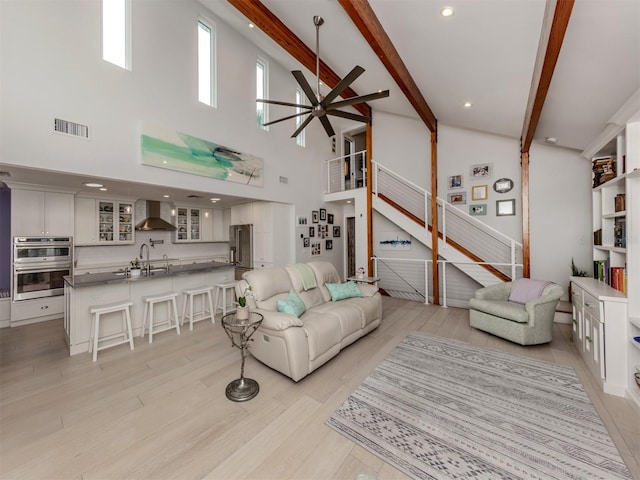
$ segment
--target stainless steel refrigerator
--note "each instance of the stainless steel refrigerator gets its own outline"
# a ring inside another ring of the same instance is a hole
[[[235,275],[236,280],[240,280],[244,272],[251,269],[253,262],[252,258],[253,246],[253,225],[249,224],[243,225],[234,225],[230,226],[229,244],[230,246],[230,262],[236,264]]]

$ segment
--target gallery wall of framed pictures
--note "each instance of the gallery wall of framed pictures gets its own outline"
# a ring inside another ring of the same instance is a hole
[[[491,182],[494,176],[494,166],[491,162],[471,165],[469,169],[468,187],[471,201],[468,212],[472,216],[484,216],[488,215],[490,188],[498,195],[508,194],[514,187],[514,180],[504,177]],[[447,202],[453,205],[467,205],[467,192],[465,188],[465,174],[461,172],[447,177]],[[515,198],[496,198],[494,215],[497,217],[515,215]]]
[[[312,257],[319,256],[325,251],[333,250],[333,240],[341,237],[341,225],[334,225],[335,217],[333,213],[329,213],[324,207],[311,211],[311,215],[298,215],[296,218],[296,227],[300,229],[299,237],[302,242],[302,248],[307,249]]]

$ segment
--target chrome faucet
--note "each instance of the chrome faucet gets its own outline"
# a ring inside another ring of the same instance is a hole
[[[163,254],[163,257],[162,257],[165,262],[165,270],[168,274],[169,270],[169,259],[167,255],[165,254]]]
[[[147,265],[143,264],[144,270],[147,275],[150,273],[149,250],[149,246],[145,243],[143,243],[140,248],[140,250],[139,254],[140,260],[143,260],[143,250],[145,246],[146,248],[146,264]]]

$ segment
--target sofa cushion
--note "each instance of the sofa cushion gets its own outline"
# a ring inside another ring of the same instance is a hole
[[[307,311],[300,319],[303,323],[303,328],[306,334],[309,350],[309,361],[312,361],[321,356],[332,348],[340,344],[342,337],[342,330],[340,322],[337,316],[327,312],[319,312],[314,309]]]
[[[269,299],[275,295],[282,293],[288,293],[292,288],[291,281],[287,272],[284,267],[268,267],[270,268],[252,270],[248,271],[243,274],[243,278],[248,282],[252,289],[255,300],[258,302]]]
[[[320,261],[312,261],[307,264],[312,268],[316,277],[318,288],[319,288],[325,302],[329,302],[331,300],[331,296],[324,284],[328,282],[333,283],[339,283],[341,280],[339,275],[334,265],[328,262]]]
[[[527,323],[529,320],[529,315],[523,304],[501,300],[485,300],[473,298],[469,300],[469,308],[475,310],[516,322],[521,323]]]
[[[364,324],[361,310],[353,303],[345,301],[336,303],[332,302],[322,304],[313,309],[314,313],[320,313],[337,317],[339,321],[341,332],[341,340],[363,328]]]
[[[289,293],[289,294],[285,300],[278,300],[276,301],[278,311],[284,313],[292,315],[298,317],[304,313],[306,309],[305,305],[298,295],[292,290]]]
[[[333,302],[350,298],[359,297],[363,296],[361,292],[357,285],[353,282],[349,281],[344,283],[326,283],[325,286],[329,291]]]

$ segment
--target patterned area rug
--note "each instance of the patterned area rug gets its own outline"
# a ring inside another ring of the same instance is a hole
[[[632,478],[600,419],[572,368],[491,350],[414,331],[407,336],[365,380],[327,422],[329,426],[411,477],[418,479],[559,479],[611,480]]]

